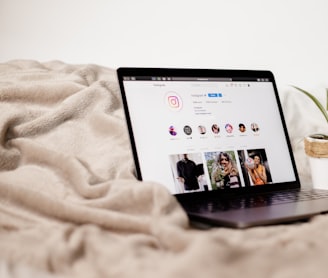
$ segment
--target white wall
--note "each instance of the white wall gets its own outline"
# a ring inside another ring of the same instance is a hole
[[[279,87],[294,84],[313,88],[328,85],[328,37],[327,33],[328,21],[328,0],[278,0],[272,1],[254,0],[105,0],[0,0],[0,63],[13,59],[35,59],[40,61],[59,60],[69,63],[94,63],[114,68],[122,66],[191,67],[222,68],[271,69],[275,73]]]

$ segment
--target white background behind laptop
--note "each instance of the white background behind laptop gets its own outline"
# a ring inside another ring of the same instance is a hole
[[[271,1],[251,0],[246,1],[240,0],[225,1],[221,0],[168,0],[164,1],[142,0],[55,0],[0,0],[0,60],[5,61],[10,59],[25,58],[42,60],[59,59],[73,63],[96,63],[112,67],[125,66],[149,66],[235,68],[271,69],[275,72],[279,84],[289,83],[318,85],[322,82],[327,82],[328,46],[327,28],[328,24],[328,2],[324,0],[305,1],[301,0],[283,0]]]
[[[190,67],[216,68],[269,69],[274,72],[281,93],[288,91],[288,85],[293,84],[305,87],[323,95],[322,87],[328,86],[327,70],[328,60],[328,38],[327,34],[328,18],[327,14],[328,4],[326,0],[303,1],[297,0],[280,0],[272,1],[250,0],[234,0],[230,1],[216,0],[168,0],[164,1],[142,0],[56,0],[0,0],[0,61],[4,62],[13,59],[33,59],[41,61],[60,60],[70,63],[93,63],[115,68],[121,66]],[[304,120],[290,113],[292,109],[302,109],[304,101],[300,98],[291,102],[286,98],[287,117],[293,124],[289,126],[293,141],[302,135],[316,130],[320,124],[310,116],[317,112],[309,106],[307,116]],[[308,165],[304,164],[301,172],[306,171]],[[299,150],[303,147],[297,144]]]

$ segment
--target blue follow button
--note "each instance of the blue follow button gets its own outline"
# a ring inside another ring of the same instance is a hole
[[[222,97],[222,93],[208,93],[208,97]]]

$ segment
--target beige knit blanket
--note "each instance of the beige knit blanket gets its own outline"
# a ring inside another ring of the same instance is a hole
[[[77,277],[81,278],[104,277],[253,277],[328,277],[328,216],[319,216],[309,222],[241,230],[222,228],[199,230],[190,228],[185,213],[162,185],[137,181],[133,174],[133,164],[115,71],[98,65],[71,65],[56,61],[41,63],[34,61],[18,60],[0,64],[0,277]]]

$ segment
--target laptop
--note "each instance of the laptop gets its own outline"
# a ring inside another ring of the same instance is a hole
[[[131,145],[135,163],[136,175],[139,180],[152,181],[164,187],[175,196],[187,213],[191,223],[241,228],[306,220],[315,215],[328,212],[328,191],[307,189],[301,187],[291,147],[274,77],[271,71],[242,70],[148,68],[119,68],[117,72]]]

